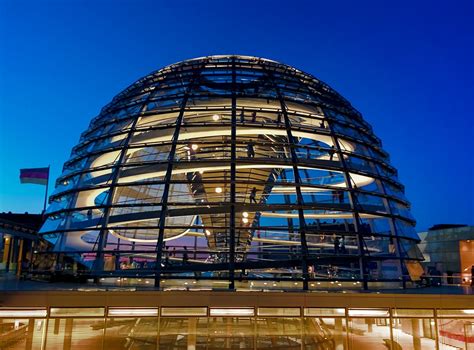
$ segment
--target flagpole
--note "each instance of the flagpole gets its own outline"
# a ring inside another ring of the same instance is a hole
[[[50,173],[50,165],[48,165],[48,174],[46,186],[44,202],[43,210],[42,214],[44,214],[46,210],[47,201],[48,195],[49,179]]]

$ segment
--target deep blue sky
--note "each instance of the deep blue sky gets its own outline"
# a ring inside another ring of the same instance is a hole
[[[384,143],[403,183],[420,231],[436,223],[474,223],[473,124],[474,78],[473,67],[474,9],[472,0],[456,1],[211,1],[42,1],[0,0],[0,211],[37,212],[41,210],[44,188],[36,185],[19,185],[19,168],[51,165],[53,180],[57,177],[72,148],[90,121],[113,96],[137,79],[160,67],[183,59],[214,54],[233,53],[265,57],[289,64],[314,75],[327,83],[348,99],[364,116]]]

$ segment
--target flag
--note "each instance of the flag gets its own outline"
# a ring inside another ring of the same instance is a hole
[[[49,167],[45,167],[47,168],[36,168],[24,169],[20,169],[20,182],[23,183],[30,183],[35,184],[46,185],[48,184],[49,174]]]

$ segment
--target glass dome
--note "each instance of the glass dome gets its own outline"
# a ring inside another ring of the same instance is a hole
[[[93,119],[65,164],[47,211],[48,218],[40,232],[54,245],[54,251],[69,256],[95,276],[135,276],[153,278],[158,287],[161,279],[185,281],[219,281],[233,289],[243,285],[286,283],[306,289],[318,282],[347,283],[362,287],[382,281],[402,282],[410,261],[419,259],[416,246],[418,239],[403,187],[397,179],[397,171],[389,163],[389,157],[369,125],[347,100],[321,81],[295,68],[262,58],[230,55],[198,58],[170,65],[139,80],[119,94]]]

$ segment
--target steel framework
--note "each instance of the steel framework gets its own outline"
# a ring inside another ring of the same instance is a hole
[[[157,287],[162,279],[225,280],[231,290],[248,281],[295,281],[299,288],[307,289],[311,281],[348,281],[366,288],[374,281],[393,281],[405,283],[406,263],[420,259],[416,246],[418,239],[403,187],[397,179],[397,173],[370,126],[344,98],[318,79],[294,68],[267,59],[232,55],[203,57],[173,64],[140,79],[115,97],[91,123],[74,148],[58,180],[47,211],[48,218],[41,231],[44,237],[54,244],[55,252],[85,266],[95,276],[136,276],[153,278]]]

